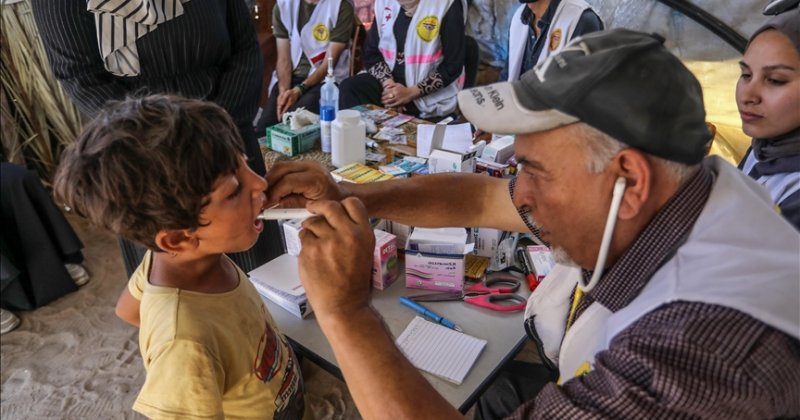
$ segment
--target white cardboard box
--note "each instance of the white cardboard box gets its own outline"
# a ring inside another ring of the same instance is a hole
[[[481,159],[502,164],[505,164],[513,154],[514,137],[510,136],[504,136],[494,140],[485,147],[481,156]]]
[[[287,220],[283,221],[282,226],[285,246],[287,254],[298,257],[301,249],[301,243],[299,237],[299,232],[300,232],[302,223],[304,219],[294,219],[292,220]]]
[[[431,152],[428,162],[429,173],[460,172],[465,172],[469,173],[474,172],[475,166],[475,152],[462,153],[440,149],[436,149]]]
[[[430,229],[416,228],[406,243],[405,258],[406,287],[445,291],[462,291],[464,286],[464,254],[472,251],[473,243],[467,243],[467,235],[464,228],[450,228]]]
[[[503,231],[495,229],[474,227],[471,231],[472,240],[475,243],[474,254],[481,256],[492,258],[495,254],[499,243],[503,235]]]

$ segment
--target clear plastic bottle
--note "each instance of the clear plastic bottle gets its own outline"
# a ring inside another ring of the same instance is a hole
[[[338,88],[335,83],[333,72],[333,61],[331,56],[329,56],[327,74],[325,81],[321,89],[320,98],[320,126],[321,148],[323,152],[331,153],[331,123],[335,120],[338,109],[338,101],[339,93]]]
[[[366,144],[365,145],[366,132],[365,124],[361,119],[360,112],[353,110],[343,110],[337,114],[336,120],[332,123],[332,146],[331,159],[333,166],[338,168],[355,162],[365,164]]]

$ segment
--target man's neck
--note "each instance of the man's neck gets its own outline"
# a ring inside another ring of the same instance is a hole
[[[154,285],[204,293],[223,293],[234,289],[239,285],[238,272],[231,262],[226,259],[222,254],[218,254],[199,256],[180,254],[173,256],[166,253],[153,253],[153,260],[148,281]]]

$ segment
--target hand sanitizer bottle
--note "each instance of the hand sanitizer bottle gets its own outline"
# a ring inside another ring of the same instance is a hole
[[[333,59],[329,54],[327,74],[324,84],[321,89],[320,100],[320,114],[321,146],[322,152],[331,153],[331,125],[335,118],[338,111],[338,91],[333,74]]]

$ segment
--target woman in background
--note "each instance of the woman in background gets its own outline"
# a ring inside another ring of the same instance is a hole
[[[375,17],[368,33],[363,60],[368,72],[346,79],[340,86],[339,108],[343,109],[362,104],[374,104],[424,118],[435,119],[447,116],[456,110],[456,95],[464,83],[464,69],[466,4],[461,0],[420,1],[416,0],[375,0]]]
[[[212,101],[223,107],[233,118],[243,139],[251,168],[262,177],[267,172],[253,127],[262,88],[263,60],[252,20],[244,0],[182,0],[171,2],[144,0],[32,0],[32,9],[54,75],[80,110],[92,118],[108,100],[121,100],[130,95],[143,95],[149,93],[169,93]],[[269,222],[253,249],[231,257],[246,272],[281,254],[280,232],[275,222]],[[127,272],[131,275],[141,260],[144,250],[122,239],[121,244]]]
[[[742,130],[753,138],[751,147],[740,165],[740,169],[766,187],[782,214],[796,229],[800,230],[800,8],[796,6],[772,18],[754,33],[740,63],[741,73],[736,89],[736,98],[742,121]]]

